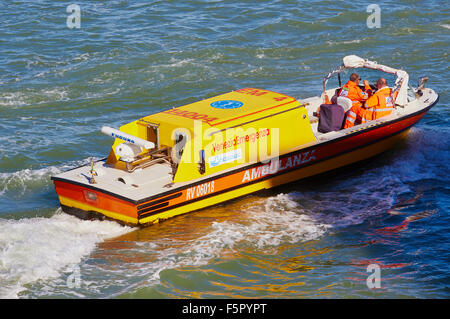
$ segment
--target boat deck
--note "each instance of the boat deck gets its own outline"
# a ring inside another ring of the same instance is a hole
[[[89,182],[91,166],[87,165],[64,172],[54,176],[55,179],[69,182],[73,182],[90,187],[96,188],[136,201],[142,200],[161,193],[183,187],[192,183],[190,182],[179,182],[174,184],[172,178],[173,178],[171,165],[167,163],[159,163],[145,168],[137,169],[131,172],[108,165],[105,160],[101,160],[94,163],[94,170],[98,173],[94,178],[96,183],[92,184]],[[246,163],[212,174],[204,176],[196,181],[214,177],[227,172],[244,167],[247,163]]]
[[[322,141],[326,139],[335,138],[344,135],[350,131],[354,130],[357,127],[362,129],[377,122],[389,120],[400,117],[417,112],[428,105],[437,98],[437,94],[432,89],[425,88],[421,97],[417,99],[414,97],[410,97],[407,106],[403,107],[397,106],[392,114],[383,118],[365,123],[348,129],[344,129],[327,133],[322,133],[317,130],[319,117],[312,115],[323,102],[323,98],[319,96],[312,97],[305,99],[298,99],[302,104],[306,104],[306,107],[311,124],[312,130],[318,141]],[[326,90],[327,96],[332,96],[337,88]]]
[[[124,170],[118,169],[105,164],[105,160],[94,162],[94,168],[98,175],[94,177],[96,184],[89,183],[91,165],[87,165],[58,174],[55,178],[71,181],[91,187],[98,188],[136,201],[160,193],[165,189],[169,190],[170,185],[172,181],[172,170],[170,165],[165,163],[153,165],[144,169],[137,169],[130,173]]]

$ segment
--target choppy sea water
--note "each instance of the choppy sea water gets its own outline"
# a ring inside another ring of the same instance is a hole
[[[81,28],[69,29],[66,24],[68,3],[49,1],[1,1],[0,6],[0,181],[0,298],[401,298],[446,298],[450,297],[449,232],[450,190],[449,186],[450,112],[448,103],[450,12],[449,1],[376,1],[381,9],[381,28],[368,29],[366,6],[349,1],[166,1],[76,1],[81,10]],[[62,213],[50,179],[51,175],[89,162],[89,157],[104,158],[112,142],[98,131],[103,124],[116,127],[151,113],[247,86],[278,91],[301,99],[320,94],[323,76],[341,63],[342,56],[354,54],[407,70],[413,83],[421,76],[429,75],[429,85],[440,94],[440,102],[411,130],[407,140],[390,151],[373,159],[328,175],[235,200],[229,203],[175,218],[146,229],[133,229],[111,222],[83,221]],[[381,289],[369,289],[366,283],[367,265],[380,265]]]

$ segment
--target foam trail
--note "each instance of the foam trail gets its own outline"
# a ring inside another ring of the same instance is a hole
[[[55,215],[50,218],[31,218],[18,220],[6,219],[0,219],[0,298],[18,298],[20,293],[26,289],[26,285],[41,280],[46,280],[59,277],[68,266],[80,263],[83,257],[88,256],[95,248],[97,244],[107,239],[132,231],[132,228],[121,226],[115,222],[85,221],[63,213],[59,208]]]
[[[160,271],[182,267],[202,266],[208,264],[211,260],[222,257],[237,250],[237,246],[249,246],[259,250],[264,249],[268,254],[273,247],[275,249],[281,245],[318,239],[326,233],[327,229],[331,226],[317,222],[304,213],[296,202],[284,193],[264,200],[263,202],[251,207],[237,219],[232,221],[216,222],[212,223],[207,233],[193,240],[181,242],[171,239],[169,245],[166,240],[140,243],[137,251],[147,252],[151,250],[154,255],[152,262],[133,267],[134,274],[147,278],[135,285],[144,285],[160,281]]]
[[[245,247],[270,254],[276,254],[280,246],[318,239],[324,235],[331,226],[313,218],[288,194],[280,194],[262,200],[257,203],[247,207],[234,217],[220,222],[214,221],[209,226],[200,230],[193,238],[188,239],[184,236],[175,235],[157,236],[151,240],[133,242],[133,247],[129,247],[115,253],[125,256],[145,256],[145,258],[123,258],[122,262],[116,263],[111,267],[109,263],[87,262],[81,263],[82,283],[81,288],[75,291],[82,297],[86,297],[95,292],[99,295],[105,293],[105,287],[117,286],[115,292],[106,294],[108,298],[117,296],[144,287],[152,286],[160,282],[162,271],[184,267],[201,267],[207,265],[217,259],[225,258],[245,249]],[[47,296],[55,291],[67,295],[74,295],[74,290],[69,287],[65,287],[65,282],[60,279],[43,282],[43,296]],[[68,261],[67,265],[73,263]]]
[[[223,250],[233,250],[237,244],[252,246],[258,249],[272,247],[277,247],[285,243],[291,243],[300,242],[317,239],[324,235],[326,230],[331,226],[317,222],[304,213],[296,202],[290,199],[288,195],[284,194],[280,194],[276,196],[268,198],[261,204],[248,208],[248,213],[243,216],[241,220],[233,221],[217,222],[213,222],[211,232],[194,241],[186,250],[190,252],[190,256],[193,257],[190,261],[195,265],[202,262],[219,256]]]
[[[2,195],[9,190],[14,190],[15,192],[19,192],[23,194],[30,186],[39,184],[46,183],[50,176],[56,174],[60,173],[62,171],[60,168],[53,166],[45,168],[32,170],[33,169],[25,169],[11,173],[0,173],[0,195]]]
[[[26,191],[35,186],[41,187],[45,185],[50,185],[50,176],[57,174],[75,167],[88,164],[91,158],[85,158],[87,159],[72,162],[58,166],[52,166],[36,169],[23,169],[19,171],[8,173],[0,173],[0,196],[4,194],[9,190],[23,195]]]

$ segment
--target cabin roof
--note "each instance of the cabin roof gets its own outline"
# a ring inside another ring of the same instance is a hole
[[[162,125],[166,123],[174,126],[193,129],[195,120],[201,121],[212,127],[221,129],[244,123],[263,116],[281,111],[285,109],[300,105],[300,104],[295,98],[279,93],[261,89],[249,88],[244,88],[182,106],[170,109],[144,117],[143,120]]]

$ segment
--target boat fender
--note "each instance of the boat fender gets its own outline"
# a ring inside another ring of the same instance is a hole
[[[336,98],[336,103],[332,103],[335,104],[337,104],[344,108],[344,112],[345,112],[349,111],[352,106],[352,102],[349,98],[341,96],[340,96]]]

